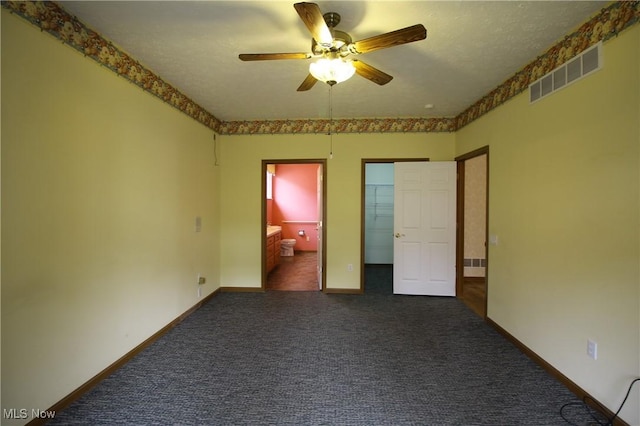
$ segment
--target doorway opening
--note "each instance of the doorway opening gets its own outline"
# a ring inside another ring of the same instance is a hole
[[[429,161],[429,159],[395,158],[397,159],[362,159],[361,170],[361,261],[360,292],[368,294],[393,294],[393,253],[394,239],[393,235],[394,219],[394,163],[399,162],[422,161]]]
[[[262,289],[266,291],[323,291],[326,287],[325,269],[326,255],[326,233],[325,229],[326,209],[324,200],[326,196],[326,159],[303,160],[262,160]]]
[[[456,259],[457,266],[456,291],[459,297],[470,309],[483,318],[487,317],[487,297],[488,249],[487,245],[488,217],[489,151],[490,147],[486,146],[463,155],[456,158],[458,175],[457,204],[457,216],[458,227]]]

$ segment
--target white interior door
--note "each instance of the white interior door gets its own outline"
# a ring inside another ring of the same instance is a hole
[[[323,167],[320,163],[317,170],[317,209],[318,213],[317,215],[318,219],[317,226],[317,280],[319,289],[322,290],[323,262],[323,186]]]
[[[395,294],[447,296],[455,296],[456,226],[456,162],[395,162],[394,167],[394,251],[393,290]]]

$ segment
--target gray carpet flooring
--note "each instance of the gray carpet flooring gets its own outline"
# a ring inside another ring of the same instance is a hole
[[[566,425],[559,413],[561,405],[576,400],[575,396],[496,332],[456,298],[393,296],[384,285],[370,285],[364,295],[330,295],[316,292],[221,293],[57,416],[51,425],[467,425]]]

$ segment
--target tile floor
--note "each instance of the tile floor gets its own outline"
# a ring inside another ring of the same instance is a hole
[[[308,252],[296,251],[293,257],[288,257],[284,256],[280,258],[280,264],[268,275],[266,285],[266,290],[295,291],[320,291],[317,278],[317,252]]]

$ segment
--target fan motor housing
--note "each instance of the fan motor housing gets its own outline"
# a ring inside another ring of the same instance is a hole
[[[332,46],[328,49],[324,48],[320,45],[318,45],[315,39],[312,39],[311,50],[315,55],[320,55],[327,51],[336,52],[340,52],[342,51],[348,53],[345,47],[352,43],[352,37],[347,33],[330,27],[333,38]]]
[[[352,43],[352,37],[345,32],[334,29],[341,22],[341,16],[336,12],[328,12],[323,15],[325,22],[329,28],[333,37],[332,46],[328,48],[318,45],[315,39],[312,39],[311,51],[316,55],[322,55],[328,53],[340,53],[343,57],[350,53],[346,47]]]

